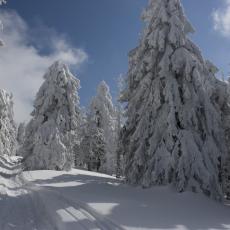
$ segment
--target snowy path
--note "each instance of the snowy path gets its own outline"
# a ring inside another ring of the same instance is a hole
[[[55,191],[51,189],[39,187],[35,185],[30,184],[29,188],[27,185],[28,190],[32,191],[38,198],[43,204],[43,206],[48,214],[50,219],[52,220],[53,225],[55,225],[57,230],[63,230],[61,229],[70,230],[76,229],[79,230],[120,230],[124,229],[114,223],[110,220],[99,214],[85,204],[70,199]]]
[[[21,166],[16,162],[6,159],[0,157],[0,191],[0,230],[112,230],[217,230],[230,230],[230,206],[217,203],[203,196],[190,193],[179,194],[168,187],[159,187],[145,190],[128,186],[121,183],[116,178],[106,175],[74,169],[70,172],[44,171],[25,172],[21,173]]]
[[[107,218],[99,214],[85,204],[71,199],[52,189],[36,185],[32,182],[26,182],[21,173],[21,164],[6,161],[4,158],[0,158],[0,179],[1,183],[0,196],[0,230],[9,230],[13,229],[20,230],[74,230],[72,229],[81,230],[121,230],[123,229]],[[29,178],[30,174],[28,171],[27,175]]]
[[[19,196],[21,197],[4,197],[0,203],[1,208],[0,211],[0,229],[3,230],[9,230],[13,229],[20,230],[52,230],[56,229],[52,227],[52,225],[48,219],[43,210],[40,206],[39,201],[36,201],[32,195],[28,193],[25,192],[25,194]]]
[[[106,175],[74,169],[69,172],[44,171],[26,172],[25,177],[40,189],[45,191],[39,193],[51,209],[55,210],[56,216],[60,221],[60,216],[67,229],[69,229],[76,224],[76,211],[78,216],[80,211],[86,212],[86,215],[90,215],[92,218],[79,221],[79,223],[95,224],[102,223],[103,225],[98,229],[121,229],[121,227],[126,230],[230,230],[230,207],[218,203],[207,198],[202,195],[198,195],[191,193],[178,194],[169,187],[158,187],[151,189],[144,190],[140,188],[135,188],[121,183],[116,178]],[[118,225],[115,225],[107,220],[111,220]],[[86,225],[86,229],[91,229],[90,227]],[[70,217],[73,213],[75,217]]]

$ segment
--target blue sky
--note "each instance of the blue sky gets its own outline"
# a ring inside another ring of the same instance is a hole
[[[105,80],[109,84],[113,96],[116,96],[116,79],[121,74],[126,74],[128,67],[128,62],[127,53],[138,44],[138,39],[143,27],[140,17],[141,12],[147,4],[148,0],[49,0],[43,1],[33,0],[8,0],[8,4],[3,8],[15,10],[20,17],[26,22],[31,34],[32,34],[29,41],[42,55],[50,52],[49,42],[47,42],[47,37],[52,36],[61,37],[71,45],[68,46],[79,48],[85,51],[88,56],[88,58],[81,67],[76,70],[78,77],[81,81],[82,90],[80,90],[81,104],[86,106],[91,97],[95,94],[97,85],[101,80]],[[214,30],[214,26],[212,14],[218,8],[224,11],[224,0],[182,0],[186,14],[196,30],[195,35],[192,35],[192,40],[200,47],[203,52],[204,57],[209,59],[214,62],[217,66],[227,74],[230,69],[228,65],[230,62],[230,36],[225,35],[219,30]]]

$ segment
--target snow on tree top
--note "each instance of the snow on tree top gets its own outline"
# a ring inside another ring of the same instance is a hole
[[[76,108],[79,104],[79,98],[76,91],[80,88],[80,81],[72,75],[67,66],[61,62],[57,61],[49,68],[47,72],[44,76],[45,81],[37,94],[34,104],[35,109],[32,114],[33,116],[37,113],[42,113],[40,114],[46,113],[48,116],[52,109],[62,111],[59,115],[63,114],[63,116],[68,114],[71,116],[77,113]],[[71,105],[68,112],[63,110],[67,105]],[[76,92],[74,93],[68,94],[68,92]],[[52,105],[57,104],[56,107]]]
[[[149,23],[157,18],[158,18],[157,22],[167,23],[168,22],[172,21],[178,26],[177,29],[181,29],[182,28],[184,33],[186,34],[195,32],[191,24],[187,19],[184,14],[184,12],[180,2],[180,0],[169,0],[171,1],[165,0],[150,0],[149,2],[149,6],[145,9],[142,15],[142,19],[146,22]]]
[[[53,65],[50,66],[47,72],[44,76],[44,79],[51,80],[51,79],[54,80],[55,78],[55,82],[61,81],[59,82],[60,86],[65,86],[68,82],[67,76],[70,76],[73,83],[75,80],[75,84],[74,84],[77,88],[78,90],[80,87],[80,81],[76,78],[72,74],[67,66],[67,65],[60,61],[55,61]]]
[[[108,97],[110,97],[111,99],[111,97],[109,93],[110,90],[108,85],[107,85],[105,81],[102,81],[98,86],[97,90],[98,94],[108,95]]]

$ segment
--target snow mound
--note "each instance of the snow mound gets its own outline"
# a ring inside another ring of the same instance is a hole
[[[25,192],[22,188],[24,182],[23,178],[21,174],[22,170],[21,164],[19,163],[21,159],[20,157],[14,156],[11,157],[7,155],[6,155],[1,156],[0,154],[0,197],[4,195],[11,196],[16,196]]]

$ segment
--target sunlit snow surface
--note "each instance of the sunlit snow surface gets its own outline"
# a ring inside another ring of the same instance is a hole
[[[42,171],[25,173],[27,179],[41,187],[45,187],[61,194],[71,201],[86,204],[88,208],[104,216],[125,229],[176,229],[180,230],[189,229],[198,229],[202,230],[209,229],[230,229],[230,207],[215,202],[201,195],[190,193],[178,194],[169,187],[160,187],[144,190],[140,188],[131,187],[121,183],[113,177],[101,174],[78,170],[73,170],[69,172]]]
[[[60,230],[87,229],[92,230],[96,229],[109,230],[123,229],[132,230],[142,230],[159,229],[166,230],[170,229],[183,230],[223,230],[230,229],[230,206],[221,204],[211,200],[203,196],[190,193],[178,194],[169,187],[158,187],[144,190],[140,188],[131,187],[122,183],[115,178],[107,175],[84,171],[75,169],[69,172],[42,171],[25,172],[20,176],[20,164],[15,163],[9,159],[0,157],[0,169],[2,173],[0,179],[0,230],[14,229],[19,230],[51,230],[56,229]]]

